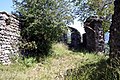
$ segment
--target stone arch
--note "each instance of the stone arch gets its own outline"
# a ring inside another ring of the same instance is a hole
[[[69,27],[69,28],[71,32],[71,39],[70,48],[76,49],[77,50],[81,48],[80,46],[81,44],[81,33],[76,29],[72,27]]]

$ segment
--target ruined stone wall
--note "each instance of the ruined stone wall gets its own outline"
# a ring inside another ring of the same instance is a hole
[[[70,27],[69,28],[71,32],[71,42],[69,47],[72,49],[77,50],[79,50],[81,46],[80,43],[81,45],[81,37],[80,33],[77,29]]]
[[[101,52],[105,51],[104,50],[104,34],[102,26],[102,19],[97,16],[91,16],[93,17],[89,17],[86,21],[85,24],[84,28],[85,26],[85,33],[86,31],[85,38],[86,36],[85,40],[87,41],[83,41],[87,43],[85,43],[86,45],[86,49],[90,51]]]
[[[14,15],[8,14],[5,12],[0,12],[0,61],[4,64],[10,64],[11,63],[9,59],[9,56],[11,55],[15,55],[19,52],[18,43],[19,45],[20,34],[19,21]]]

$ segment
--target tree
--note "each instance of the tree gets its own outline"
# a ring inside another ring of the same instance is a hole
[[[17,0],[13,0],[16,13],[19,13],[19,15],[24,24],[23,24],[21,28],[22,28],[21,33],[23,40],[27,42],[34,42],[34,43],[36,46],[36,48],[32,49],[33,51],[34,49],[34,53],[36,52],[35,56],[48,55],[49,51],[51,47],[51,45],[54,41],[58,40],[58,39],[65,30],[65,24],[72,20],[72,16],[73,17],[71,13],[71,5],[67,2],[69,1],[63,0],[23,0],[21,1]],[[31,49],[30,50],[32,52]]]
[[[85,20],[90,16],[98,15],[99,16],[104,18],[103,25],[104,30],[105,32],[108,31],[109,28],[111,23],[112,17],[113,12],[114,14],[114,3],[113,5],[114,1],[115,0],[74,0],[75,6],[76,6],[75,10],[75,14],[78,15],[79,15],[80,19]]]
[[[114,13],[112,21],[112,24],[110,28],[110,55],[109,56],[113,63],[113,65],[116,65],[114,66],[120,68],[120,26],[119,28],[120,24],[120,15],[119,17],[120,13],[120,9],[119,4],[120,6],[120,1],[119,0],[115,0],[115,1],[114,5],[115,3]]]

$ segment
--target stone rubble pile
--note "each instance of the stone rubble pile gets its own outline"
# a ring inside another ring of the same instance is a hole
[[[14,15],[7,14],[6,12],[0,12],[0,62],[4,64],[4,65],[12,63],[11,62],[9,58],[9,55],[17,55],[15,54],[19,53],[19,43],[20,39],[19,41],[20,37],[20,34],[19,21]]]

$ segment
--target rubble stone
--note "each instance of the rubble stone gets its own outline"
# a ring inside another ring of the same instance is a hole
[[[5,12],[0,12],[0,61],[3,65],[7,65],[11,63],[10,59],[10,55],[14,55],[19,53],[19,46],[18,46],[20,39],[19,41],[20,37],[20,32],[19,23],[20,25],[18,18],[13,15],[9,14]]]
[[[91,53],[91,51],[98,52],[104,52],[104,34],[102,26],[102,18],[101,18],[97,16],[92,16],[90,17],[86,20],[84,28],[85,28],[85,32],[86,32],[84,35],[86,38],[83,39],[87,41],[83,41],[86,42],[84,44],[86,45],[86,49],[90,51]]]

